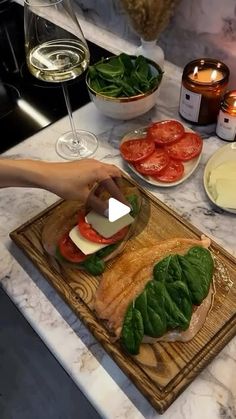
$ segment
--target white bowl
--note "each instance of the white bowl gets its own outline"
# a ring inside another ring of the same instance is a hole
[[[161,83],[162,75],[157,85],[149,91],[135,96],[125,97],[112,97],[101,94],[92,89],[89,84],[89,73],[87,73],[86,82],[89,94],[91,100],[95,105],[98,110],[103,114],[107,116],[115,119],[128,120],[139,116],[147,112],[156,105],[159,92],[159,87]],[[164,74],[158,64],[151,60],[147,59],[151,68],[151,71],[154,76],[158,74]],[[109,60],[110,57],[106,59]]]

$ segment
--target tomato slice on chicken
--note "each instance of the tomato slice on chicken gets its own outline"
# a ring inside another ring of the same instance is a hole
[[[86,239],[92,242],[103,244],[111,244],[116,243],[123,239],[126,235],[128,231],[129,227],[129,226],[125,227],[109,238],[105,238],[95,231],[90,224],[86,222],[85,218],[85,214],[82,212],[80,212],[78,218],[78,228],[79,230],[81,235]]]
[[[169,161],[169,157],[165,150],[161,148],[160,149],[156,149],[152,154],[143,161],[134,165],[135,169],[140,173],[144,175],[154,175],[160,172],[168,165]]]
[[[184,134],[185,130],[183,125],[179,122],[174,120],[167,120],[163,121],[153,123],[148,129],[147,132],[147,138],[148,138],[153,141],[157,144],[161,146],[163,146],[174,142],[179,140]]]
[[[142,138],[138,139],[125,141],[121,144],[120,149],[121,154],[124,159],[129,162],[139,162],[143,160],[147,157],[152,154],[155,149],[155,145],[153,141],[148,140],[145,138]]]
[[[71,262],[78,263],[84,261],[87,257],[72,241],[69,236],[67,232],[66,234],[63,235],[59,241],[58,245],[60,253],[65,259]]]
[[[184,166],[182,162],[181,161],[177,161],[171,160],[167,166],[158,174],[152,176],[155,180],[167,183],[175,182],[182,178],[184,173]]]
[[[198,156],[201,152],[203,145],[203,141],[201,137],[197,134],[196,133],[186,132],[182,138],[178,141],[175,143],[165,147],[165,149],[168,153],[171,158],[177,160],[183,161],[187,161],[192,159]]]

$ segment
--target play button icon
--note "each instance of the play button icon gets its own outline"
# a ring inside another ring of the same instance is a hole
[[[110,198],[108,202],[108,218],[110,222],[113,222],[117,220],[130,213],[131,209],[130,207],[122,203],[114,198]]]

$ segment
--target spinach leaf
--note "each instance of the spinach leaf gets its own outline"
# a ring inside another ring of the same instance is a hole
[[[196,246],[191,249],[185,256],[179,256],[179,260],[182,270],[183,278],[187,285],[189,289],[191,298],[193,304],[199,305],[208,294],[211,280],[212,279],[214,264],[212,257],[209,250]]]
[[[95,66],[90,66],[88,70],[89,75],[90,79],[90,84],[91,82],[91,81],[97,78],[97,74],[98,74],[96,70]]]
[[[105,269],[105,263],[103,260],[104,257],[108,255],[119,246],[119,242],[114,244],[110,245],[101,249],[94,254],[90,255],[86,260],[82,262],[82,265],[88,273],[90,273],[95,276],[103,273]]]
[[[85,269],[87,272],[95,276],[103,273],[105,269],[105,262],[95,254],[92,254],[92,255],[82,262],[81,264]]]
[[[177,281],[171,284],[166,284],[166,287],[167,291],[171,298],[180,309],[183,313],[188,322],[185,323],[188,323],[191,317],[192,313],[192,303],[190,298],[190,294],[187,286],[184,282],[180,281]]]
[[[102,87],[99,91],[93,87],[91,86],[94,90],[99,92],[101,94],[112,97],[119,97],[122,91],[122,87],[120,87],[115,84],[111,84],[108,86]]]
[[[135,61],[136,74],[138,74],[141,80],[146,80],[151,76],[148,63],[144,56],[141,55],[137,57]]]
[[[128,80],[129,79],[124,78],[122,79],[118,79],[114,80],[114,83],[122,90],[123,88],[123,94],[124,92],[126,96],[132,96],[136,94],[136,92],[132,85],[129,85]]]
[[[103,258],[107,256],[115,250],[120,244],[120,242],[118,242],[113,244],[112,244],[103,248],[96,252],[96,254],[99,258]]]
[[[144,334],[153,337],[158,337],[163,335],[166,331],[166,319],[163,307],[164,298],[163,297],[164,289],[162,284],[154,281],[149,281],[146,286],[145,289],[135,301],[135,306],[140,312],[143,318]]]
[[[153,273],[154,279],[165,282],[171,282],[171,283],[178,280],[181,280],[182,274],[182,272],[177,255],[170,255],[162,260],[154,266]]]
[[[214,267],[214,263],[213,259],[209,250],[204,248],[200,246],[196,246],[191,248],[188,252],[186,256],[186,259],[190,261],[193,265],[200,267],[204,271],[206,276],[207,276],[208,282],[211,280],[213,273]]]
[[[185,330],[189,327],[190,322],[192,313],[192,304],[189,296],[187,287],[186,286],[187,294],[183,287],[185,284],[181,285],[181,280],[173,284],[166,284],[165,288],[164,301],[164,306],[165,310],[168,315],[167,326],[169,326],[169,329],[178,328]]]
[[[121,343],[130,354],[135,355],[139,354],[139,348],[144,335],[143,319],[141,313],[135,308],[131,304],[128,309],[126,314],[125,319],[122,330],[121,337]]]
[[[138,200],[138,196],[134,194],[130,195],[126,197],[127,200],[130,204],[132,208],[131,212],[130,213],[131,216],[135,218],[138,214],[140,209]]]
[[[96,71],[105,77],[113,78],[124,75],[124,67],[122,61],[121,61],[117,59],[110,59],[109,62],[104,62],[99,64],[99,63],[95,65]]]
[[[134,66],[131,58],[128,54],[122,53],[119,56],[119,58],[123,64],[125,71],[126,74],[129,75],[131,74],[134,68]]]

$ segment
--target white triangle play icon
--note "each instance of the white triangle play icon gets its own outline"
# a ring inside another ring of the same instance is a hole
[[[108,218],[110,222],[113,222],[126,215],[131,211],[130,207],[113,198],[110,198],[109,201],[108,214]]]

